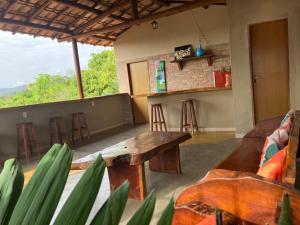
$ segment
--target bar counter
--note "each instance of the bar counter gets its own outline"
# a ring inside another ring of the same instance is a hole
[[[164,113],[167,125],[170,130],[179,130],[181,118],[181,100],[186,99],[193,99],[197,119],[200,130],[209,131],[234,131],[235,123],[234,125],[233,110],[233,102],[232,87],[224,87],[220,88],[210,87],[201,88],[185,90],[173,91],[161,93],[152,93],[148,95],[148,107],[150,115],[151,113],[151,104],[161,103]]]

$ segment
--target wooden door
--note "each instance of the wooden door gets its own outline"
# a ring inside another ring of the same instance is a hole
[[[289,68],[288,45],[288,24],[286,19],[258,24],[250,26],[250,41],[252,68],[253,92],[255,115],[255,122],[257,123],[265,119],[287,113],[290,107],[289,96]]]
[[[148,63],[146,62],[137,62],[139,63],[135,63],[129,64],[129,76],[132,99],[133,110],[134,122],[136,124],[141,124],[149,122],[149,117],[147,101],[147,95],[149,94],[150,90],[149,85],[150,87],[149,80],[148,67]]]

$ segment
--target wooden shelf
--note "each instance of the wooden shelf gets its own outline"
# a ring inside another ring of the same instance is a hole
[[[212,66],[213,62],[213,59],[214,55],[212,55],[208,54],[210,55],[206,55],[199,57],[190,57],[184,58],[180,60],[174,60],[169,63],[176,63],[178,66],[179,70],[182,70],[184,65],[184,62],[188,61],[197,60],[201,60],[206,59],[208,63],[208,66]]]

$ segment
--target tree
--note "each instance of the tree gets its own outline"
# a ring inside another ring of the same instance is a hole
[[[33,83],[29,84],[26,89],[11,96],[0,97],[0,107],[8,107],[52,102],[76,99],[78,99],[77,82],[75,75],[67,76],[43,74],[39,74]],[[118,85],[116,68],[115,63],[115,56],[113,50],[107,50],[96,54],[92,54],[88,65],[88,69],[82,71],[82,78],[85,96],[88,97],[94,97],[118,93]]]
[[[86,97],[92,97],[118,93],[118,85],[116,68],[115,63],[115,56],[113,50],[106,50],[96,54],[92,54],[91,58],[90,58],[87,70],[82,71],[82,76],[84,92]]]

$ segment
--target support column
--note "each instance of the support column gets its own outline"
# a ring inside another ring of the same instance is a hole
[[[80,98],[82,99],[84,98],[84,94],[82,82],[82,78],[81,73],[80,64],[78,52],[77,41],[75,38],[72,38],[73,55],[75,67],[75,69],[77,80],[78,93]]]

